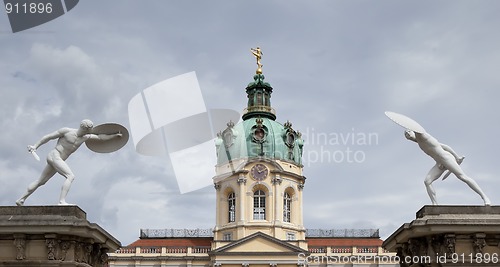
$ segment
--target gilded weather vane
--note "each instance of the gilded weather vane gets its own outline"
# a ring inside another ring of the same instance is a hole
[[[262,74],[262,68],[261,59],[263,54],[260,48],[261,47],[256,47],[258,48],[252,48],[250,49],[252,53],[256,58],[258,67],[256,71],[256,74]]]

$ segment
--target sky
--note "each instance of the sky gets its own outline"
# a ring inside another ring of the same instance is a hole
[[[404,136],[404,129],[389,120],[383,112],[391,111],[407,115],[418,122],[432,135],[466,157],[462,165],[464,171],[475,180],[496,206],[500,198],[495,188],[500,188],[496,150],[500,148],[499,132],[500,64],[500,1],[486,1],[227,1],[109,0],[105,1],[83,1],[63,16],[34,28],[12,34],[7,15],[0,12],[0,147],[0,205],[11,206],[25,191],[28,184],[37,179],[44,166],[44,159],[56,142],[51,141],[37,149],[42,161],[35,161],[26,148],[45,135],[63,127],[77,128],[82,119],[92,119],[96,125],[113,121],[129,128],[128,102],[148,86],[195,70],[207,108],[242,111],[246,104],[245,88],[255,74],[256,64],[249,48],[260,46],[263,52],[262,62],[264,75],[274,89],[271,100],[279,122],[291,121],[304,138],[304,174],[307,179],[302,195],[305,228],[377,228],[384,239],[404,223],[412,221],[420,208],[431,203],[422,181],[435,162]],[[83,146],[66,161],[77,176],[66,200],[82,208],[91,222],[97,223],[126,245],[138,239],[141,228],[212,228],[215,224],[215,189],[211,186],[181,195],[169,159],[139,155],[130,140],[121,150],[107,154],[95,153]],[[481,198],[452,174],[447,180],[434,182],[438,200],[442,205],[483,205]],[[47,184],[41,187],[26,201],[26,205],[56,205],[64,178],[56,174]]]

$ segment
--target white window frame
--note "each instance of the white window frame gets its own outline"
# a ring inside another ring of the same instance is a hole
[[[256,190],[253,195],[253,220],[266,220],[266,196],[264,191],[262,190]]]
[[[235,194],[236,193],[232,192],[228,194],[228,199],[227,197],[228,203],[228,222],[235,222],[236,218],[236,199]]]
[[[292,200],[291,195],[287,192],[285,192],[283,198],[283,221],[286,222],[290,223],[291,221],[291,216]]]

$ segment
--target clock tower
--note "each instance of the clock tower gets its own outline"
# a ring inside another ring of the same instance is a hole
[[[265,82],[260,62],[262,53],[260,49],[251,49],[257,59],[258,68],[252,82],[246,87],[248,103],[243,112],[242,121],[236,124],[232,122],[227,123],[227,128],[220,132],[216,141],[217,160],[216,173],[213,179],[216,191],[216,224],[214,230],[214,241],[211,249],[217,249],[243,239],[256,235],[264,235],[275,240],[280,240],[301,249],[307,250],[302,210],[302,190],[306,179],[303,175],[302,155],[303,141],[301,137],[301,133],[293,129],[292,124],[288,120],[283,124],[276,122],[276,112],[271,106],[270,100],[273,89],[269,83]]]

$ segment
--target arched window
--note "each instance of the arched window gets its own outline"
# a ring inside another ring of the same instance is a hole
[[[265,202],[266,198],[265,196],[265,192],[261,190],[258,190],[254,192],[254,200],[253,215],[253,219],[256,220],[264,220],[266,219],[265,214]]]
[[[283,221],[286,222],[291,222],[291,202],[292,200],[290,194],[287,192],[284,193],[283,204]]]
[[[236,202],[235,194],[233,191],[232,193],[228,194],[228,221],[231,222],[235,222]]]

